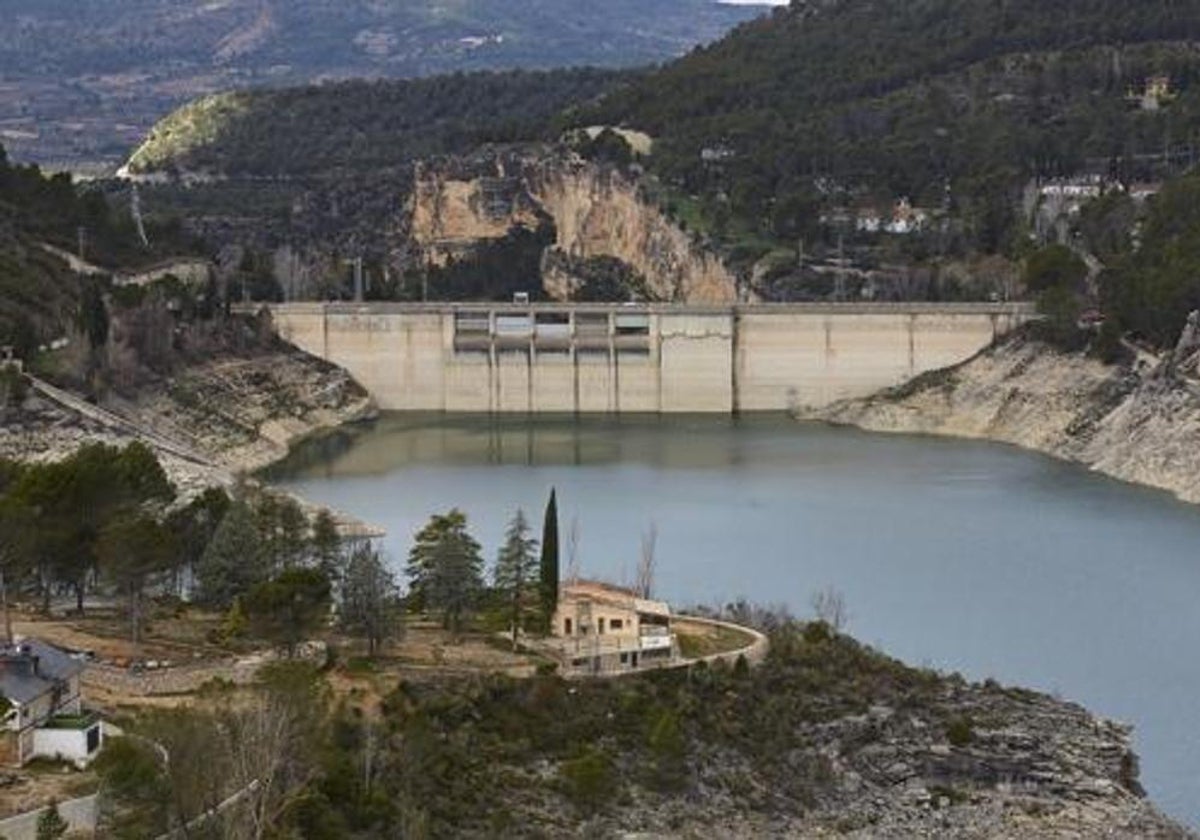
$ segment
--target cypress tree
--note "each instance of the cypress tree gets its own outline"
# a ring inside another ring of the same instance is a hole
[[[540,568],[540,594],[545,626],[548,630],[557,606],[559,586],[559,563],[558,522],[556,498],[556,491],[552,488],[545,512],[541,549]]]

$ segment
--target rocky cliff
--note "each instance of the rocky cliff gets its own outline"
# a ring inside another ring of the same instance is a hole
[[[60,397],[30,389],[19,405],[0,411],[0,456],[20,460],[57,460],[87,443],[100,442],[119,446],[140,439],[156,450],[169,477],[186,498],[210,486],[230,483],[236,474],[252,472],[286,456],[291,446],[309,435],[372,416],[376,410],[368,394],[343,370],[275,340],[261,337],[261,329],[248,320],[233,319],[211,330],[222,333],[206,345],[207,357],[183,360],[168,375],[139,378],[129,389],[110,389],[92,403],[64,389],[53,389]]]
[[[1186,338],[1175,352],[1158,357],[1143,352],[1121,364],[1107,365],[1082,355],[1060,352],[1035,339],[1026,331],[1015,335],[957,367],[931,373],[902,386],[865,399],[839,403],[807,416],[881,432],[922,433],[986,439],[1010,443],[1082,464],[1114,478],[1168,490],[1184,500],[1200,504],[1200,345]]]
[[[444,160],[419,166],[410,205],[412,238],[427,260],[437,265],[466,252],[477,242],[503,237],[514,226],[534,227],[545,222],[553,223],[556,232],[554,249],[569,257],[580,259],[603,257],[619,259],[644,279],[648,293],[658,300],[697,303],[726,303],[737,299],[737,280],[716,255],[704,249],[657,208],[642,199],[634,176],[558,152],[525,151],[488,151],[469,159]],[[574,291],[571,278],[554,271],[545,290],[553,297],[564,300]]]

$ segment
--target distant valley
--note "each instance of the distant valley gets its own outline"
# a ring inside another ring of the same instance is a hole
[[[438,5],[416,0],[229,0],[201,4],[179,0],[14,0],[5,4],[6,37],[0,45],[0,139],[14,159],[91,173],[112,172],[160,116],[196,96],[228,89],[288,85],[361,77],[406,78],[470,70],[575,66],[628,67],[670,60],[764,12],[768,6],[720,4],[709,0],[614,0],[600,4],[577,0],[477,0]]]

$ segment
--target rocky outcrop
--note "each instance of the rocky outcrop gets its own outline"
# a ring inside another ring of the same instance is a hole
[[[1130,747],[1130,728],[1094,716],[1081,707],[1029,691],[957,682],[951,678],[936,698],[926,699],[919,708],[874,704],[859,714],[846,715],[805,729],[809,748],[786,759],[796,772],[813,774],[810,807],[784,816],[790,809],[780,806],[777,817],[754,822],[713,809],[713,818],[729,820],[718,836],[745,838],[760,836],[882,838],[941,837],[978,838],[1121,837],[1186,838],[1192,836],[1147,803],[1137,782],[1138,762]]]
[[[210,486],[229,483],[235,474],[257,470],[287,455],[291,446],[305,437],[373,415],[375,408],[367,393],[344,371],[293,348],[279,345],[214,354],[214,358],[189,364],[167,379],[145,384],[127,397],[110,393],[95,412],[80,411],[39,394],[31,394],[19,411],[9,412],[0,426],[0,456],[21,460],[55,460],[90,442],[124,445],[138,439],[155,449],[170,479],[185,499]],[[164,449],[161,440],[178,444]],[[199,457],[180,457],[190,451]]]
[[[1062,353],[1031,337],[1027,331],[1016,334],[961,365],[925,375],[909,383],[865,399],[843,402],[805,415],[811,418],[858,426],[871,431],[948,435],[1006,442],[1075,462],[1116,478],[1170,491],[1183,500],[1200,504],[1200,351],[1190,345],[1160,358],[1141,351],[1136,359],[1120,365],[1107,365],[1082,355]]]
[[[738,282],[718,257],[701,246],[657,208],[644,200],[633,177],[613,168],[590,163],[559,150],[491,151],[482,153],[471,160],[446,160],[419,166],[410,205],[412,239],[431,263],[442,264],[482,240],[502,238],[513,226],[535,227],[543,221],[552,221],[556,230],[555,248],[572,258],[612,257],[622,261],[647,281],[649,293],[659,300],[698,303],[727,303],[736,299]],[[564,297],[570,284],[561,280],[546,291]]]
[[[725,668],[696,669],[670,686],[670,702],[685,735],[675,784],[665,786],[646,770],[662,760],[641,750],[645,736],[626,738],[614,731],[598,737],[614,763],[622,788],[611,796],[616,805],[603,810],[583,830],[537,791],[553,757],[537,756],[522,766],[504,765],[503,772],[527,776],[519,800],[505,799],[515,822],[551,836],[688,838],[978,838],[1192,838],[1144,798],[1128,726],[1096,716],[1080,706],[1041,693],[908,667],[847,639],[809,631],[800,650],[790,648],[786,634],[774,633],[768,661],[727,683]],[[572,716],[603,721],[620,717],[613,703],[596,704],[597,682],[572,684]],[[634,708],[641,677],[626,677],[620,686],[625,708]],[[462,837],[491,836],[464,826]]]

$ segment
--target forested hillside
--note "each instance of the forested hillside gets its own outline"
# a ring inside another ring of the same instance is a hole
[[[176,223],[150,227],[152,247],[142,247],[130,213],[113,208],[98,191],[79,191],[68,175],[46,176],[36,167],[11,165],[0,146],[0,344],[14,345],[23,358],[39,345],[60,338],[64,333],[84,326],[86,305],[95,307],[101,289],[97,280],[83,278],[70,270],[63,259],[50,253],[44,245],[76,252],[82,239],[87,260],[111,269],[142,265],[164,254],[185,252],[198,244],[189,242]]]
[[[261,214],[264,247],[311,245],[310,234],[357,213],[352,235],[338,235],[338,248],[380,254],[379,241],[398,253],[396,220],[414,159],[467,153],[479,144],[557,140],[584,126],[613,125],[648,133],[653,151],[638,155],[613,133],[574,149],[632,173],[647,201],[658,204],[704,248],[717,252],[755,293],[769,299],[954,299],[1038,294],[1070,333],[1079,314],[1101,302],[1117,323],[1157,343],[1171,343],[1192,300],[1189,259],[1171,257],[1187,244],[1186,183],[1169,188],[1158,212],[1146,200],[1194,166],[1200,134],[1200,6],[1180,1],[1138,7],[1112,0],[1073,0],[1052,6],[1027,0],[994,3],[977,0],[843,0],[785,7],[662,69],[617,75],[588,71],[447,77],[418,82],[232,94],[202,100],[167,119],[134,158],[135,170],[195,169],[256,176],[323,177],[314,191],[276,183],[272,190],[293,190],[291,203]],[[1070,285],[1031,277],[1025,260],[1034,249],[1056,242],[1078,254]],[[233,217],[221,211],[223,185],[211,187],[209,218]],[[1152,255],[1133,234],[1144,221],[1146,243],[1163,243]],[[412,268],[401,261],[392,266],[396,277]],[[191,191],[180,206],[205,199]]]
[[[1024,181],[1096,171],[1132,177],[1149,174],[1187,153],[1200,126],[1200,92],[1192,85],[1200,70],[1200,54],[1191,41],[1200,36],[1200,5],[1189,2],[1138,4],[1109,0],[979,2],[975,0],[845,0],[834,3],[797,3],[624,88],[584,115],[586,121],[617,123],[647,131],[658,139],[651,167],[685,196],[698,196],[702,206],[695,219],[706,228],[735,239],[830,236],[817,223],[822,209],[871,201],[886,206],[902,195],[933,211],[947,210],[958,221],[961,247],[998,251],[1012,247],[1018,220],[1014,211]],[[1145,109],[1129,94],[1142,95],[1148,77],[1166,76],[1170,92]]]
[[[580,69],[559,71],[457,74],[413,81],[356,81],[331,85],[225,93],[203,98],[178,110],[159,123],[131,159],[130,171],[185,170],[254,176],[304,176],[337,170],[367,171],[410,163],[423,157],[466,152],[484,142],[504,142],[543,135],[551,119],[565,109],[588,104],[630,76],[616,71]]]
[[[205,4],[186,0],[8,0],[4,4],[5,36],[0,45],[0,133],[19,159],[80,169],[114,168],[157,118],[190,99],[222,90],[291,85],[350,78],[406,78],[473,70],[581,66],[628,67],[671,59],[762,12],[764,7],[727,5],[708,0],[470,0],[435,3],[418,0],[224,0]]]
[[[1107,232],[1112,246],[1104,256],[1109,268],[1101,276],[1103,309],[1110,322],[1107,333],[1115,336],[1127,331],[1154,346],[1170,349],[1178,341],[1189,313],[1200,309],[1200,175],[1193,173],[1168,185],[1134,227],[1127,226],[1129,218],[1138,218],[1137,209],[1130,200],[1114,197],[1092,208],[1085,232],[1090,242],[1102,243]]]

